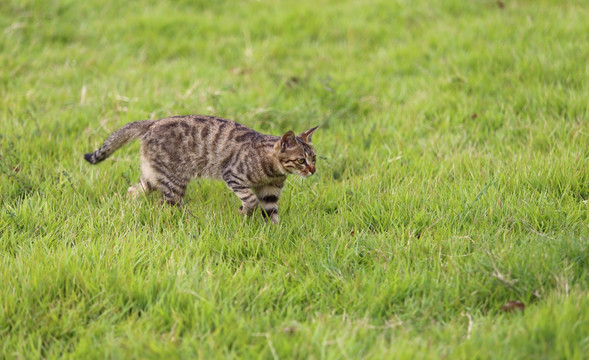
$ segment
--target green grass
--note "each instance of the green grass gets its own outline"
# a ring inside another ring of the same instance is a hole
[[[5,0],[0,5],[0,358],[408,358],[584,358],[589,352],[589,29],[589,7],[585,1],[506,1],[503,9],[494,1],[242,1],[76,1]],[[291,177],[281,199],[281,224],[268,226],[259,217],[244,219],[237,213],[238,199],[220,182],[196,181],[190,185],[184,209],[165,207],[156,195],[133,201],[126,198],[126,188],[139,179],[138,143],[126,147],[97,167],[83,162],[83,153],[96,149],[108,134],[129,121],[182,114],[211,114],[231,118],[260,131],[274,134],[321,125],[313,140],[320,156],[317,175],[304,181]],[[503,312],[500,307],[514,299],[527,305],[524,312]]]

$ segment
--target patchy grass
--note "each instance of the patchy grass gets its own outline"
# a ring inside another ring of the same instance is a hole
[[[254,2],[62,1],[7,0],[0,5],[0,358],[143,358],[147,357],[218,358],[583,358],[589,351],[589,207],[589,77],[587,40],[589,9],[584,1],[345,1]],[[138,144],[128,146],[95,168],[85,163],[81,154],[93,150],[113,131],[128,121],[182,114],[211,114],[231,118],[263,132],[277,134],[321,124],[314,138],[320,157],[317,175],[305,181],[290,178],[281,201],[281,224],[272,227],[258,218],[244,219],[237,213],[238,199],[220,182],[198,181],[190,186],[184,209],[164,207],[154,195],[132,202],[125,197],[127,187],[139,179]],[[525,311],[505,312],[500,308],[513,299],[525,303]]]

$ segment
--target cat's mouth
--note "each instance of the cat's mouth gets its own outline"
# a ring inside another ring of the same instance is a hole
[[[305,170],[306,169],[301,170],[295,169],[296,170],[289,171],[289,173],[298,175],[304,178],[307,178],[311,176],[315,173],[315,171]]]

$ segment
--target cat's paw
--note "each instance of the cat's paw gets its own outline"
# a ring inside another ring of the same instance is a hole
[[[238,210],[241,214],[247,216],[251,216],[254,210],[255,209],[246,209],[242,206],[240,206]]]
[[[264,219],[266,222],[270,221],[274,224],[276,224],[279,222],[279,218],[277,209],[273,208],[274,209],[267,209],[269,210],[261,209],[261,214]]]
[[[136,199],[139,198],[143,191],[136,185],[129,187],[127,192],[127,196],[132,199]]]

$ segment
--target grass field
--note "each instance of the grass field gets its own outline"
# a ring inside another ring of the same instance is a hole
[[[0,12],[0,358],[376,358],[442,358],[581,359],[589,354],[589,9],[587,1],[409,1],[226,1],[2,0]],[[290,178],[281,199],[281,224],[272,227],[259,217],[243,219],[236,210],[240,202],[220,181],[193,181],[182,209],[164,206],[156,194],[134,201],[126,199],[126,189],[139,178],[138,142],[124,148],[96,167],[83,162],[83,153],[95,150],[110,133],[129,121],[183,114],[212,114],[236,120],[262,132],[275,134],[322,125],[313,138],[319,157],[317,174],[309,179]],[[504,311],[501,307],[516,299],[525,305],[525,311]]]

